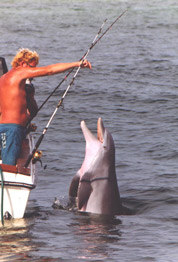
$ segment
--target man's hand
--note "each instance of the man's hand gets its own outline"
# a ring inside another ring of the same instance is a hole
[[[92,68],[91,63],[87,60],[86,59],[82,61],[81,64],[81,68],[87,68],[91,69]]]

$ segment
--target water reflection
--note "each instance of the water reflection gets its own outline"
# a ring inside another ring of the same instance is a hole
[[[28,221],[29,220],[23,219],[15,219],[13,220],[5,221],[4,227],[0,226],[0,236],[1,248],[0,261],[19,261],[21,257],[21,259],[25,259],[28,257],[28,253],[32,248],[29,231],[31,226]]]
[[[83,214],[78,214],[75,218],[76,223],[72,223],[70,226],[74,232],[73,233],[76,237],[78,242],[81,244],[80,253],[78,256],[79,259],[88,259],[92,260],[99,259],[104,260],[108,258],[113,251],[115,244],[119,244],[118,243],[121,237],[120,225],[122,223],[120,219],[111,217],[109,216],[85,214],[81,213]],[[117,248],[118,251],[118,245]]]

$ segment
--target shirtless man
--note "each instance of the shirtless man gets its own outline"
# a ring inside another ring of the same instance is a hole
[[[12,69],[0,78],[0,106],[1,110],[0,127],[1,156],[3,164],[15,165],[20,153],[22,142],[25,135],[25,127],[31,115],[35,114],[36,109],[32,109],[28,110],[27,102],[27,98],[25,88],[25,84],[27,79],[44,76],[56,74],[66,71],[75,67],[80,67],[81,61],[77,62],[65,63],[59,63],[42,67],[36,67],[39,61],[39,57],[37,53],[32,51],[28,49],[20,49],[12,61]],[[84,68],[91,68],[91,64],[86,60],[84,60],[81,67]]]

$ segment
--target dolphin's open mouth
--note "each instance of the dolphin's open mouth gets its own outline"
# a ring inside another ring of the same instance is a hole
[[[98,118],[97,127],[97,139],[88,128],[86,125],[85,121],[81,121],[81,128],[82,130],[86,141],[100,141],[98,142],[103,143],[104,141],[104,130],[105,130],[103,122],[101,118]]]

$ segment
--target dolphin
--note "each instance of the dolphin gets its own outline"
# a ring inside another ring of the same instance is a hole
[[[81,167],[73,178],[70,185],[69,192],[69,198],[76,198],[76,202],[78,210],[79,211],[98,214],[111,215],[117,215],[122,214],[122,205],[119,192],[116,175],[115,168],[115,150],[114,141],[111,135],[105,127],[101,118],[99,118],[97,124],[97,139],[87,127],[84,121],[81,122],[81,127],[85,140],[86,140],[85,157]]]

